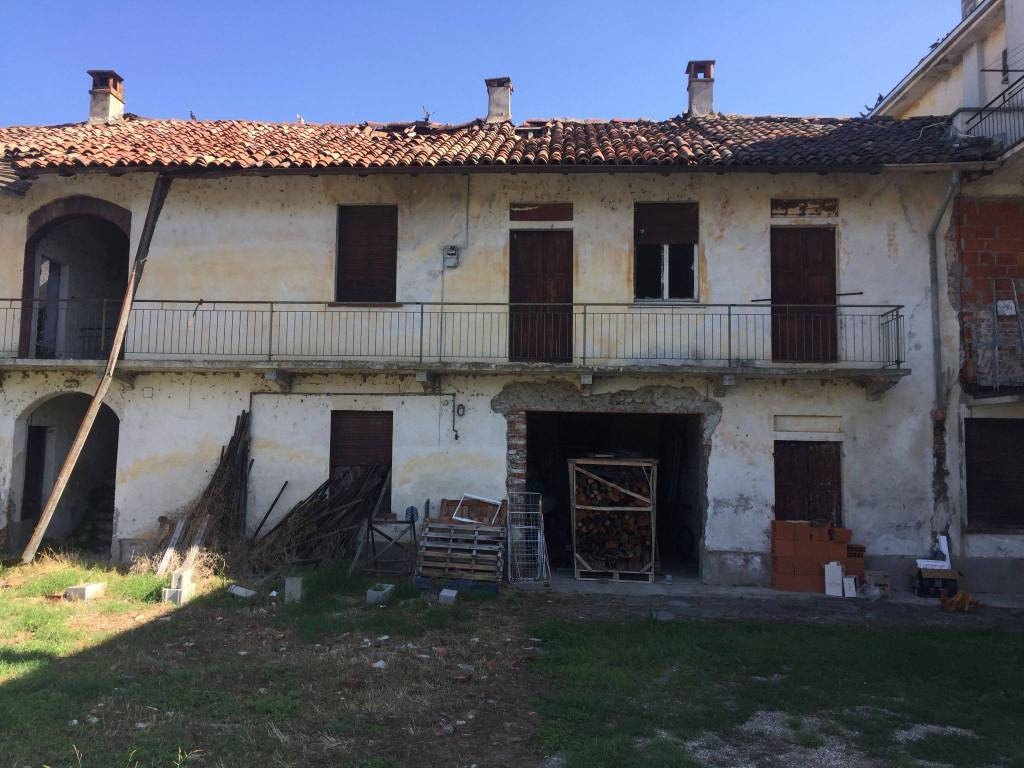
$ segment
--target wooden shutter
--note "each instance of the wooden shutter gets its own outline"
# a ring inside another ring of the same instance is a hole
[[[791,441],[776,441],[774,446],[775,482],[775,518],[781,520],[827,520],[833,525],[841,525],[841,444],[837,442]]]
[[[635,244],[692,244],[698,242],[698,205],[694,203],[640,203],[634,207]]]
[[[396,298],[397,256],[397,207],[384,205],[338,206],[336,300],[348,302],[394,302]]]
[[[965,418],[965,453],[967,496],[967,517],[969,527],[984,530],[1001,530],[1024,529],[1024,419]]]
[[[331,411],[330,462],[332,476],[336,473],[336,469],[342,467],[364,467],[376,464],[383,465],[392,463],[392,443],[393,415],[391,411]]]

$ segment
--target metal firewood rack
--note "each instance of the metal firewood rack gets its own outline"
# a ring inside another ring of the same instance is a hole
[[[582,580],[653,581],[656,565],[656,539],[657,459],[603,458],[581,458],[568,460],[575,579]],[[649,526],[634,526],[634,530],[643,532],[647,538],[646,549],[650,554],[646,563],[638,570],[627,570],[607,567],[605,563],[590,562],[580,553],[578,540],[579,516],[580,511],[606,513],[618,515],[649,515]],[[636,505],[590,505],[577,503],[577,494],[581,477],[600,483],[615,491],[640,503]],[[610,469],[642,472],[647,484],[648,491],[644,494],[630,490],[602,475],[602,471]]]

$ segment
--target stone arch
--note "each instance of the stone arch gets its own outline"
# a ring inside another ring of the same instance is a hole
[[[102,199],[84,195],[74,195],[56,199],[42,206],[29,214],[26,236],[26,241],[31,241],[38,237],[45,229],[61,220],[77,217],[92,216],[107,220],[119,228],[126,237],[130,237],[131,221],[131,211],[118,205]]]
[[[81,423],[81,418],[90,401],[90,394],[83,391],[66,390],[49,393],[35,399],[22,409],[15,422],[9,493],[8,521],[12,528],[12,540],[16,548],[22,545],[35,524],[35,518],[49,493],[54,478]],[[101,538],[90,547],[102,554],[109,554],[113,535],[114,511],[113,502],[117,460],[117,445],[122,415],[109,404],[104,403],[47,536],[63,539],[82,532],[83,522],[100,525]],[[94,519],[85,520],[90,513]]]
[[[118,254],[118,258],[93,275],[114,272],[117,282],[127,276],[132,211],[105,200],[83,195],[73,195],[51,201],[29,214],[27,225],[23,264],[22,305],[19,336],[19,357],[33,356],[33,327],[37,333],[48,328],[45,321],[41,321],[36,282],[42,272],[37,273],[38,252],[42,243],[52,234],[56,237],[68,226],[82,227],[81,220],[90,220],[96,224],[90,228],[104,245],[99,246],[98,252],[105,255]],[[87,330],[86,335],[60,354],[56,352],[43,356],[103,357],[104,339],[92,340],[88,335],[92,325],[99,321],[91,315],[107,313],[84,304],[73,310],[68,302],[60,302],[57,311],[51,308],[50,319],[56,311],[70,320],[74,330],[81,332],[83,325]],[[111,287],[102,291],[101,297],[84,297],[108,299],[106,294],[123,293]],[[79,248],[65,249],[65,253],[72,255]],[[55,327],[49,329],[54,336],[60,335]],[[87,274],[89,270],[79,270],[75,274]]]

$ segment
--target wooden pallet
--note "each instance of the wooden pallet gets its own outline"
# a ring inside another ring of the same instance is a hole
[[[416,575],[429,579],[497,582],[501,580],[504,562],[505,531],[503,527],[448,521],[433,521],[425,524],[421,531]]]

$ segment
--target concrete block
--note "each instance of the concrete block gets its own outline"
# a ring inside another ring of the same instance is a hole
[[[227,589],[228,593],[240,598],[247,599],[254,598],[258,593],[254,590],[249,589],[236,585],[232,585]]]
[[[288,577],[285,579],[284,598],[284,603],[297,603],[302,601],[302,595],[303,581],[302,577]]]
[[[172,572],[170,585],[171,589],[181,590],[184,589],[186,590],[192,587],[193,569],[182,569],[177,571]]]
[[[367,607],[382,604],[386,604],[391,598],[395,588],[395,584],[381,583],[375,585],[366,591],[366,603]]]
[[[64,598],[71,601],[85,601],[95,599],[104,595],[106,583],[100,582],[96,582],[68,587],[65,591]]]
[[[190,586],[186,588],[164,588],[162,591],[162,602],[171,603],[178,605],[183,605],[191,599],[193,590]]]
[[[441,590],[439,594],[439,600],[440,604],[450,606],[455,604],[457,599],[458,591],[453,589],[446,589]]]

